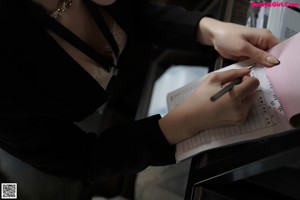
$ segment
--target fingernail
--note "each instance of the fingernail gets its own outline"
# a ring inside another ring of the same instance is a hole
[[[273,56],[268,56],[267,59],[267,61],[269,64],[276,65],[280,64],[280,61],[276,58]]]

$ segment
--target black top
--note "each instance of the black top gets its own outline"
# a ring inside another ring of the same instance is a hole
[[[14,1],[10,0],[0,0],[0,21],[1,25],[0,38],[0,93],[0,147],[16,157],[49,174],[68,177],[88,182],[95,181],[107,176],[140,171],[150,165],[163,165],[175,163],[174,149],[166,140],[158,125],[159,115],[153,116],[142,120],[119,125],[106,130],[98,137],[93,133],[86,133],[73,123],[84,119],[107,101],[107,95],[103,88],[57,44],[55,40],[47,34],[44,27],[28,7],[33,6],[29,0]],[[155,43],[162,46],[188,49],[199,48],[195,41],[195,33],[196,27],[203,14],[194,12],[187,12],[180,8],[171,6],[165,7],[150,4],[142,0],[117,0],[114,4],[105,8],[126,32],[129,38],[129,42],[134,39]]]

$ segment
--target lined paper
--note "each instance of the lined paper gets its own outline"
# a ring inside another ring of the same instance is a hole
[[[177,144],[176,147],[176,158],[178,162],[204,151],[223,146],[247,141],[269,136],[283,132],[290,129],[293,129],[286,118],[283,110],[266,75],[264,68],[259,66],[252,69],[251,76],[257,77],[260,81],[260,85],[256,92],[257,92],[257,97],[250,113],[246,121],[243,125],[218,128],[205,130],[200,132],[196,135]],[[189,96],[197,86],[201,82],[202,78],[172,92],[167,95],[167,103],[169,111],[175,108]],[[248,66],[252,64],[251,60],[240,62],[217,71],[241,68],[244,66]]]

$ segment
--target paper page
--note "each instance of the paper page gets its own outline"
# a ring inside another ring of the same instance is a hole
[[[255,103],[246,121],[243,125],[218,128],[205,130],[192,137],[181,142],[176,145],[176,156],[177,162],[179,162],[194,155],[207,150],[223,146],[260,138],[268,136],[288,130],[292,128],[286,119],[281,106],[276,96],[273,91],[270,83],[265,74],[264,68],[259,66],[252,69],[251,75],[257,77],[260,81],[260,85],[257,91],[257,95]],[[169,110],[171,110],[179,105],[184,99],[190,95],[195,88],[202,80],[198,80],[172,92],[167,95],[167,101]],[[235,68],[239,68],[250,65],[250,59],[249,61],[237,63],[225,68],[218,71],[222,71]]]
[[[299,54],[300,46],[300,32],[290,38],[285,40],[271,49],[269,52],[280,60],[280,64],[274,67],[270,68],[265,68],[268,78],[272,84],[274,90],[278,97],[279,101],[282,105],[284,111],[288,120],[296,127],[300,127],[300,101],[299,103],[300,95],[300,91],[299,86],[300,80],[300,58]]]
[[[168,111],[167,107],[167,103],[165,98],[168,93],[193,81],[207,74],[208,72],[208,67],[204,66],[181,65],[172,65],[155,81],[151,97],[151,99],[148,111],[148,116],[159,114],[162,116],[166,115]]]

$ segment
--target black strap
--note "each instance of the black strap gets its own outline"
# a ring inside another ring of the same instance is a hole
[[[114,52],[116,57],[119,55],[119,49],[118,45],[115,40],[113,35],[109,29],[108,25],[107,24],[104,20],[102,16],[97,7],[97,4],[95,3],[91,0],[83,0],[83,1],[93,17],[96,22],[98,26],[105,36]]]
[[[117,68],[118,67],[114,64],[112,60],[105,57],[99,53],[94,49],[87,44],[80,38],[67,28],[53,18],[46,14],[42,8],[41,10],[39,6],[33,6],[33,8],[31,4],[30,8],[33,12],[35,14],[36,18],[40,24],[41,25],[46,28],[48,28],[58,35],[65,39],[65,40],[78,49],[101,65],[108,71],[109,71],[113,68]],[[106,24],[103,28],[102,26],[101,29],[105,30],[110,32]],[[112,39],[106,39],[109,41]],[[116,56],[118,55],[117,53]]]
[[[116,67],[111,60],[105,57],[100,54],[95,50],[88,45],[76,35],[54,19],[50,17],[49,16],[48,26],[51,30],[57,34],[62,37],[68,42],[81,51],[85,54],[90,57],[97,62],[102,65],[105,69],[110,70],[111,67]]]

